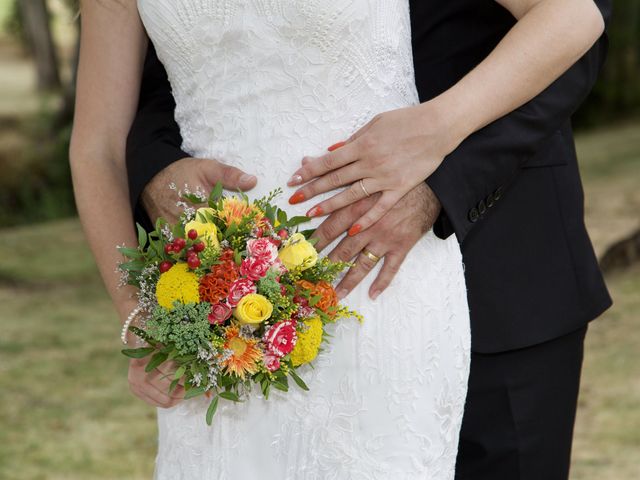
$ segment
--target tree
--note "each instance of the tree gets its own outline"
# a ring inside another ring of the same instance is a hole
[[[24,32],[30,48],[34,56],[37,73],[37,78],[38,88],[42,90],[55,90],[60,89],[61,83],[56,52],[50,26],[50,14],[45,0],[20,0],[19,6]]]

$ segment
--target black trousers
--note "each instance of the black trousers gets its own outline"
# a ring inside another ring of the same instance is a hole
[[[584,339],[587,326],[577,331],[556,339],[532,347],[496,354],[472,354],[468,396],[462,425],[455,480],[564,480],[568,478],[573,431],[582,364]]]

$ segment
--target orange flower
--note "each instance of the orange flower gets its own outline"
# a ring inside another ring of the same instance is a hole
[[[256,224],[260,223],[263,217],[263,213],[255,206],[242,199],[233,196],[222,199],[222,209],[218,212],[219,216],[225,223],[228,226],[234,223],[240,223],[245,216],[254,215],[254,219]]]
[[[315,284],[306,280],[302,280],[297,283],[297,286],[303,290],[309,290],[311,297],[319,296],[321,297],[314,306],[315,307],[320,309],[331,317],[335,316],[337,309],[338,301],[336,292],[332,285],[325,281],[320,281]]]
[[[258,362],[262,357],[262,353],[257,346],[258,340],[254,339],[247,340],[239,335],[239,328],[234,325],[225,328],[225,338],[224,349],[231,350],[232,354],[222,363],[228,373],[232,373],[243,379],[248,375],[252,375],[258,371]]]
[[[211,266],[211,273],[206,274],[200,279],[199,290],[201,300],[215,305],[228,296],[230,285],[239,278],[238,267],[230,258],[226,251],[220,259],[221,263]],[[231,258],[233,253],[231,250]]]

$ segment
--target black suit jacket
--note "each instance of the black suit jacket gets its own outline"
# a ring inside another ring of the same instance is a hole
[[[583,195],[569,118],[591,90],[605,58],[607,39],[605,34],[590,51],[547,89],[527,104],[470,136],[450,155],[427,181],[442,203],[444,210],[433,229],[441,239],[455,234],[461,243],[464,259],[472,327],[472,349],[477,352],[488,353],[510,350],[540,343],[580,328],[603,312],[611,303],[583,222]],[[417,87],[422,101],[433,98],[454,84],[485,58],[515,23],[515,19],[493,0],[450,0],[443,2],[411,0],[413,50]],[[139,110],[128,139],[127,150],[131,200],[138,220],[149,225],[138,201],[142,189],[155,174],[174,161],[190,155],[180,150],[181,136],[173,117],[174,103],[164,70],[151,48],[146,61]],[[596,1],[607,21],[610,15],[611,0]]]

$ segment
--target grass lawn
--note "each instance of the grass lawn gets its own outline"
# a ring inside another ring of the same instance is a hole
[[[154,409],[133,398],[128,392],[125,358],[119,354],[119,325],[99,279],[76,219],[0,231],[0,394],[0,478],[7,480],[60,479],[150,479],[156,440]],[[640,267],[607,279],[617,305],[593,326],[588,336],[585,368],[577,426],[572,480],[634,480],[640,478],[640,331],[635,324],[640,305]],[[586,186],[588,223],[598,250],[639,224],[640,126],[633,125],[581,136],[579,142]]]

